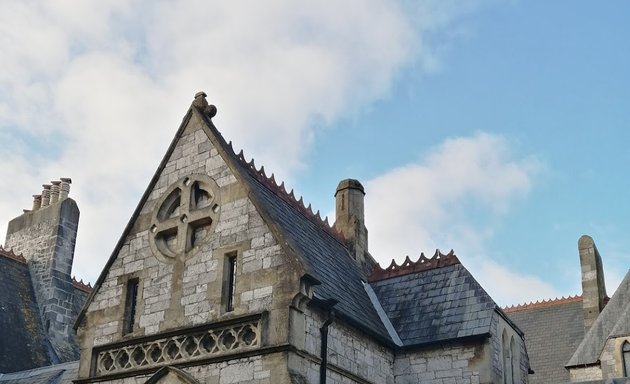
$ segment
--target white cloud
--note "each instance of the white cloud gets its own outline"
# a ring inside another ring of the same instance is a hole
[[[550,285],[536,278],[511,271],[505,266],[492,261],[486,256],[485,243],[492,236],[502,214],[506,212],[513,200],[527,195],[533,185],[534,177],[543,165],[534,157],[514,158],[508,141],[503,137],[486,133],[478,133],[469,137],[451,138],[430,151],[422,160],[390,171],[366,183],[366,224],[370,233],[370,252],[385,268],[394,257],[400,263],[407,254],[415,261],[422,250],[430,257],[433,249],[440,248],[444,250],[454,249],[464,264],[470,269],[485,288],[501,303],[514,303],[552,295],[554,291]],[[506,289],[502,284],[508,281],[512,282]]]
[[[37,193],[41,183],[64,175],[74,178],[72,193],[82,210],[75,271],[81,277],[94,280],[125,224],[196,91],[205,90],[220,110],[215,120],[227,136],[286,179],[299,170],[313,136],[312,119],[331,122],[344,115],[351,114],[386,94],[402,68],[439,66],[435,51],[440,43],[431,41],[430,36],[453,25],[461,10],[441,1],[429,2],[411,12],[400,3],[379,0],[335,2],[325,1],[295,3],[286,1],[240,3],[219,1],[143,1],[105,0],[97,2],[10,0],[0,4],[0,102],[1,176],[15,187],[0,189],[0,222],[4,223],[30,205],[30,194]]]
[[[464,263],[474,276],[497,303],[502,306],[506,306],[538,301],[559,297],[564,293],[559,292],[556,288],[547,282],[543,281],[538,277],[517,272],[486,258],[475,258],[469,263]]]

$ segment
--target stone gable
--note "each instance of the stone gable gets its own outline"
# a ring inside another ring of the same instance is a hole
[[[101,276],[78,329],[82,352],[80,378],[118,374],[195,359],[211,359],[232,354],[238,359],[241,352],[260,347],[286,343],[288,329],[280,321],[287,318],[290,301],[299,289],[298,273],[276,238],[250,198],[246,186],[240,182],[213,142],[201,116],[191,110],[137,212],[118,248]],[[260,369],[245,359],[243,364],[216,365],[215,370],[232,369],[247,377],[263,379],[269,376],[269,371]],[[129,316],[132,285],[136,291],[133,320],[129,330],[125,331]],[[230,270],[229,257],[235,257],[234,283],[231,288],[226,284]],[[131,349],[122,348],[116,344],[122,341],[132,345]],[[181,332],[181,337],[161,336],[169,332]],[[227,291],[231,292],[231,308],[226,307]],[[218,327],[205,327],[209,324],[226,324]],[[254,320],[244,318],[251,315],[259,316]]]

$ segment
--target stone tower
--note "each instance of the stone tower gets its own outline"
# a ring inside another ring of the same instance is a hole
[[[61,362],[78,359],[76,343],[71,327],[74,321],[73,300],[73,284],[71,274],[79,217],[79,210],[75,201],[68,196],[71,179],[63,178],[45,185],[42,194],[33,196],[33,207],[9,222],[5,243],[5,248],[22,255],[27,260],[43,328],[49,339],[56,356]]]

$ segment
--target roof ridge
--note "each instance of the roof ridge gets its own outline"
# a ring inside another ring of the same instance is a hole
[[[231,153],[248,172],[251,176],[277,196],[290,205],[317,226],[332,236],[343,244],[345,240],[343,234],[335,226],[330,224],[327,216],[322,218],[319,209],[315,213],[310,203],[306,206],[302,195],[298,200],[292,188],[288,193],[283,180],[279,185],[273,173],[268,177],[263,166],[257,169],[253,158],[248,162],[245,157],[243,149],[238,153],[235,152],[232,141],[228,141],[227,146]]]
[[[1,245],[0,246],[0,255],[13,260],[26,264],[26,259],[24,258],[22,252],[18,255],[14,253],[13,249],[7,250]]]
[[[407,255],[403,264],[398,265],[394,258],[388,267],[384,269],[379,264],[374,268],[367,281],[372,282],[386,279],[434,269],[452,265],[460,264],[460,262],[453,250],[446,254],[441,253],[437,248],[434,254],[431,258],[427,258],[422,252],[417,261],[413,262]]]
[[[582,300],[582,295],[578,294],[572,296],[563,296],[559,297],[528,302],[522,304],[518,304],[509,306],[502,308],[504,312],[509,313],[518,312],[526,310],[544,308],[566,303],[577,302]]]
[[[88,282],[87,284],[83,282],[83,279],[79,280],[77,280],[75,276],[72,276],[72,283],[74,287],[84,292],[89,293],[91,292],[93,288],[91,284],[91,283]]]

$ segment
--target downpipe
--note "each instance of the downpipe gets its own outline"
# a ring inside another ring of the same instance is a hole
[[[333,323],[335,317],[334,312],[331,307],[328,313],[328,317],[320,329],[321,341],[321,350],[320,379],[320,384],[326,384],[327,376],[326,377],[327,367],[327,358],[328,354],[327,352],[328,348],[327,344],[328,338],[328,330],[329,326]]]

